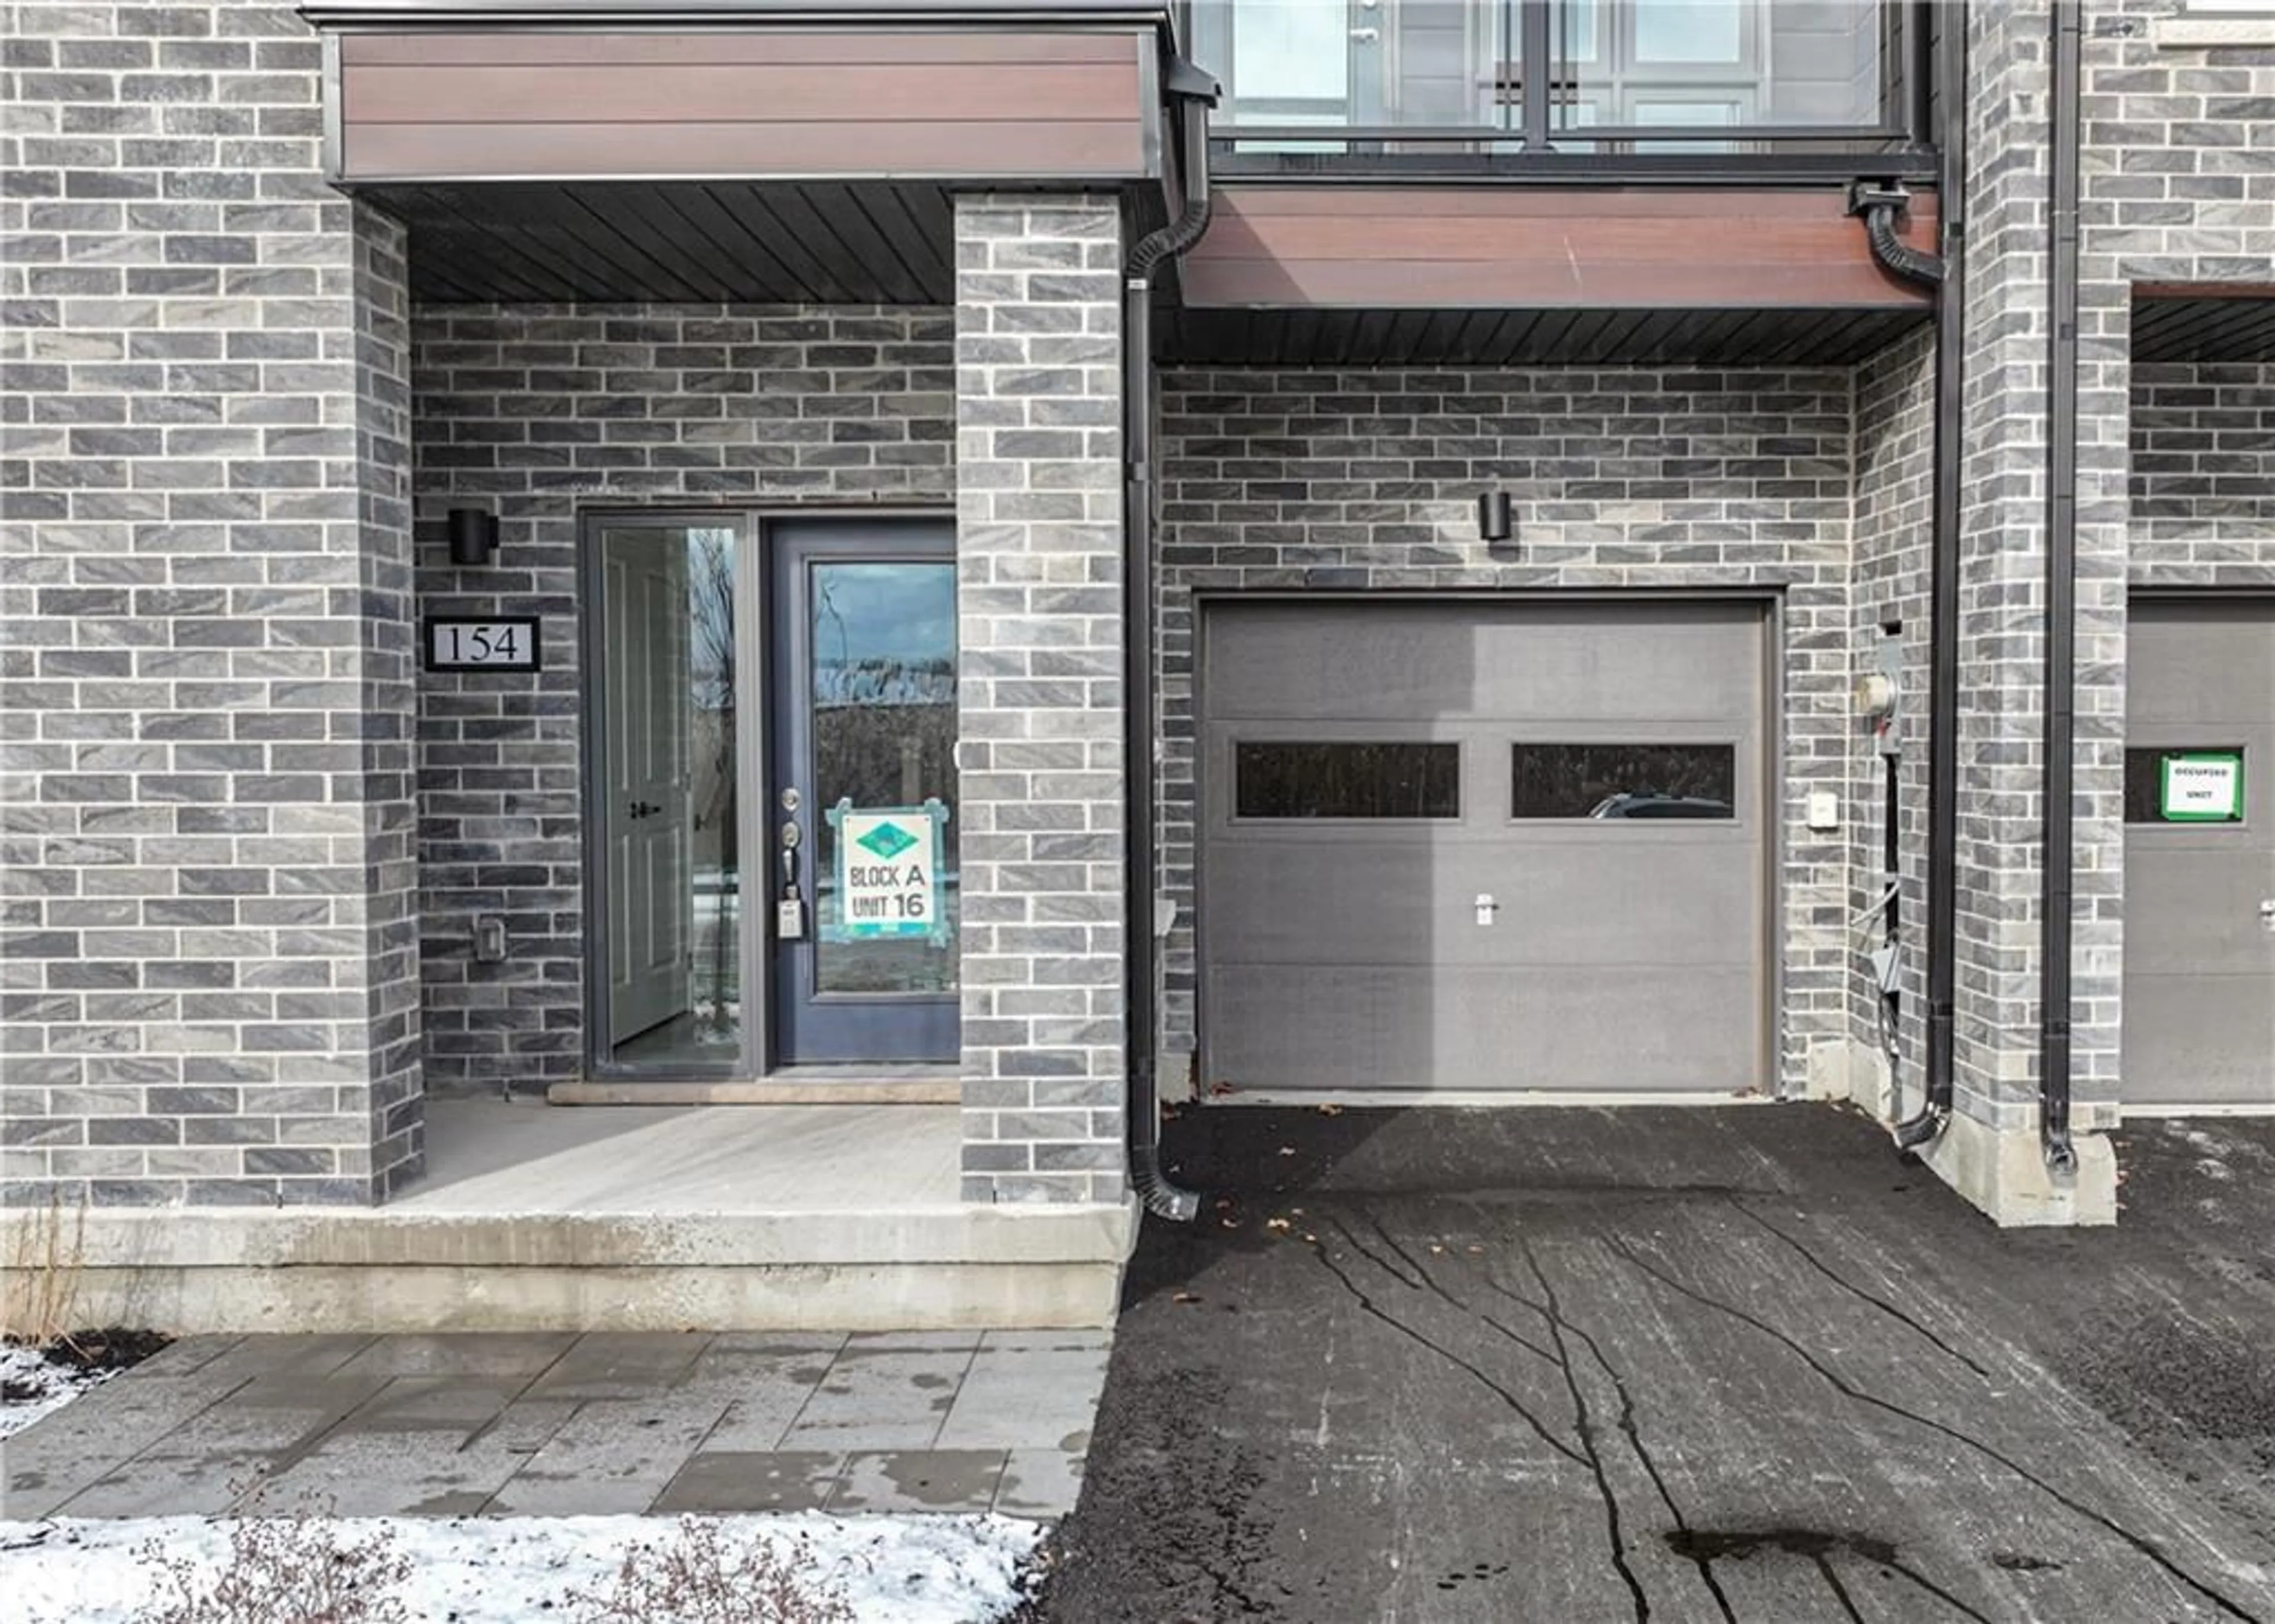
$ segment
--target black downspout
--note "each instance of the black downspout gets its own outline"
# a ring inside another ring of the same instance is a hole
[[[1958,784],[1958,686],[1965,316],[1967,6],[1964,0],[1920,9],[1935,16],[1934,79],[1937,97],[1939,253],[1930,259],[1896,239],[1893,221],[1903,194],[1863,185],[1852,191],[1851,211],[1863,215],[1872,249],[1891,271],[1932,286],[1936,293],[1935,395],[1932,436],[1930,598],[1929,804],[1925,933],[1927,1026],[1924,1099],[1920,1111],[1892,1127],[1897,1148],[1911,1152],[1938,1138],[1949,1121],[1954,1096]]]
[[[1123,276],[1122,425],[1126,466],[1124,489],[1126,967],[1127,1130],[1130,1181],[1147,1211],[1169,1220],[1189,1223],[1198,1212],[1198,1196],[1166,1180],[1160,1165],[1155,977],[1155,749],[1153,487],[1151,337],[1153,275],[1158,267],[1188,250],[1206,230],[1212,212],[1206,117],[1218,95],[1216,83],[1182,59],[1170,65],[1167,86],[1180,115],[1183,206],[1176,220],[1138,240],[1129,255]]]
[[[2072,944],[2074,913],[2074,804],[2077,403],[2082,31],[2076,0],[2051,0],[2051,138],[2050,214],[2046,624],[2044,658],[2044,787],[2042,917],[2040,1101],[2042,1149],[2049,1168],[2060,1174],[2073,1171],[2077,1162],[2070,1131],[2072,1069]]]

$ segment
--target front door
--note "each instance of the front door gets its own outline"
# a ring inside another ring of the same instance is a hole
[[[956,570],[952,525],[912,522],[783,524],[769,530],[773,588],[773,711],[769,810],[774,863],[770,881],[775,1000],[774,1055],[778,1064],[955,1061],[958,1054]]]

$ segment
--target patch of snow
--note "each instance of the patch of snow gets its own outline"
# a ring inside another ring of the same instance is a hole
[[[0,1344],[0,1439],[10,1437],[69,1402],[73,1397],[119,1373],[117,1370],[89,1370],[52,1363],[38,1349],[14,1344]]]
[[[571,1593],[606,1594],[631,1542],[669,1540],[678,1520],[612,1515],[563,1518],[325,1519],[340,1545],[353,1545],[383,1530],[410,1564],[410,1577],[398,1593],[411,1619],[434,1624],[555,1624],[576,1615]],[[1043,1525],[995,1515],[836,1516],[805,1514],[712,1518],[729,1544],[761,1535],[783,1552],[802,1535],[817,1583],[835,1583],[863,1624],[990,1624],[1009,1615],[1023,1600],[1019,1571],[1043,1533]],[[159,1588],[144,1547],[155,1545],[169,1558],[187,1557],[209,1575],[227,1560],[231,1523],[216,1517],[0,1522],[0,1568],[5,1568],[9,1624],[133,1624]]]

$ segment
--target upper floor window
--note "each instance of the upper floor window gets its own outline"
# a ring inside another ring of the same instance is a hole
[[[1921,43],[1904,35],[1917,10],[1889,0],[1547,0],[1538,11],[1518,0],[1195,0],[1189,18],[1195,57],[1226,83],[1215,129],[1245,150],[1420,153],[1434,147],[1490,153],[1519,150],[1528,127],[1565,152],[1753,152],[1788,143],[1869,147],[1904,137],[1902,68]]]

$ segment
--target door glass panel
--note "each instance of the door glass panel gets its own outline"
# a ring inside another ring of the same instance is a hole
[[[1511,816],[1516,819],[1732,819],[1735,814],[1735,747],[1726,744],[1514,744]]]
[[[1748,0],[1636,0],[1633,7],[1635,59],[1638,64],[1735,64],[1742,59]]]
[[[1235,750],[1236,816],[1258,819],[1455,819],[1459,817],[1459,745],[1452,743],[1402,742],[1243,742]]]
[[[1636,125],[1689,128],[1725,126],[1740,123],[1738,104],[1726,101],[1679,101],[1638,100],[1632,119]],[[1632,149],[1637,152],[1727,152],[1735,149],[1730,142],[1646,141],[1635,142]]]
[[[958,987],[958,880],[952,818],[957,793],[954,750],[957,734],[955,571],[952,563],[818,562],[811,566],[811,728],[816,843],[815,993],[940,995]],[[842,894],[841,830],[827,813],[848,804],[858,814],[884,811],[902,814],[883,825],[864,824],[870,843],[854,854],[867,869],[892,868],[890,881],[864,888],[890,903],[893,918],[848,919]],[[925,811],[934,801],[944,813],[935,842]]]
[[[1283,101],[1342,100],[1348,94],[1352,22],[1348,0],[1234,0],[1232,55],[1236,69],[1236,90],[1239,107],[1247,114],[1255,104]]]
[[[608,1057],[626,1063],[731,1062],[739,1058],[743,1028],[737,750],[736,532],[730,528],[626,527],[604,531],[601,539],[604,793],[601,811],[606,857]]]

